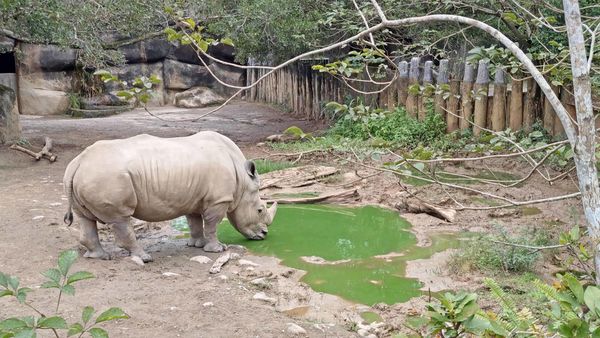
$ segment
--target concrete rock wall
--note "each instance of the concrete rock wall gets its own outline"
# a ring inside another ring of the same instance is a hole
[[[117,48],[124,54],[127,64],[112,70],[121,79],[129,82],[137,77],[155,75],[163,80],[156,88],[153,99],[149,102],[150,106],[172,105],[176,94],[195,87],[207,87],[222,95],[229,95],[237,91],[225,87],[214,80],[206,66],[201,62],[196,53],[190,46],[176,46],[162,39],[156,38],[131,44]],[[17,86],[16,90],[21,114],[42,115],[56,115],[66,113],[69,108],[69,93],[77,92],[77,88],[73,88],[78,50],[49,45],[40,45],[24,43],[17,43],[14,47],[20,56],[17,62],[17,73],[13,77]],[[245,85],[245,71],[216,63],[205,57],[204,62],[212,72],[226,82],[238,86]],[[219,58],[230,62],[234,57],[234,49],[229,46],[211,46],[209,51]],[[113,83],[104,87],[107,92],[114,92],[118,89]],[[0,83],[10,82],[9,76],[0,75]]]

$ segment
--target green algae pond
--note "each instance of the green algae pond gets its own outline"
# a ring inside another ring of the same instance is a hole
[[[455,235],[439,234],[432,236],[432,245],[426,248],[418,247],[415,235],[409,231],[411,225],[394,211],[372,206],[354,208],[324,205],[281,205],[265,240],[255,241],[246,239],[225,221],[219,226],[218,233],[219,238],[223,243],[244,245],[252,254],[274,256],[281,259],[283,265],[308,272],[302,279],[316,291],[337,295],[348,300],[368,305],[382,302],[390,304],[406,301],[421,294],[421,283],[415,279],[405,277],[406,261],[431,257],[433,253],[459,246],[459,240]],[[185,217],[174,221],[174,227],[182,231],[186,231]]]

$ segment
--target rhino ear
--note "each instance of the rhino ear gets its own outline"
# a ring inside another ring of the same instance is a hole
[[[254,163],[251,161],[246,161],[244,166],[245,166],[246,171],[250,177],[254,179],[255,178],[257,177],[256,167]]]

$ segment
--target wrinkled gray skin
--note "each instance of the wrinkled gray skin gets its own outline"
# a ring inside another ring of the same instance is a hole
[[[129,223],[131,217],[151,222],[163,221],[186,215],[192,235],[187,245],[203,248],[206,252],[221,252],[227,247],[217,240],[216,227],[226,215],[234,227],[247,238],[260,240],[265,238],[276,211],[277,205],[268,208],[259,196],[259,178],[253,163],[246,160],[239,148],[228,138],[215,132],[200,132],[187,137],[161,138],[143,134],[126,139],[99,141],[87,148],[68,165],[64,177],[64,187],[69,200],[69,208],[64,221],[71,225],[74,213],[79,217],[81,228],[80,243],[88,249],[84,257],[111,259],[100,244],[96,222],[112,225],[117,244],[147,262],[153,260],[137,242]]]

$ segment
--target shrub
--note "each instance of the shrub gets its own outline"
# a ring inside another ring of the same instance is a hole
[[[472,240],[478,242],[475,246],[471,241],[452,256],[450,267],[456,271],[467,270],[499,270],[513,272],[517,272],[530,271],[541,256],[540,250],[533,250],[526,248],[498,243],[501,242],[522,245],[540,246],[547,245],[549,239],[547,233],[538,230],[528,231],[523,231],[515,236],[509,235],[505,230],[501,229],[497,234],[485,235]]]
[[[42,284],[40,288],[53,289],[58,289],[57,302],[53,317],[47,315],[27,301],[27,294],[33,290],[26,287],[20,287],[20,282],[18,278],[0,272],[0,297],[12,296],[21,304],[34,311],[34,316],[0,318],[0,338],[14,337],[25,338],[36,337],[38,330],[51,330],[56,338],[61,330],[68,336],[78,335],[80,337],[87,333],[94,338],[108,337],[108,333],[97,325],[101,323],[118,319],[126,319],[130,317],[118,307],[110,308],[95,316],[96,311],[92,306],[87,306],[82,310],[81,321],[68,325],[66,320],[58,314],[63,294],[74,295],[75,291],[73,284],[82,280],[94,278],[92,274],[86,271],[80,271],[69,274],[70,269],[78,255],[77,251],[69,250],[60,253],[57,266],[42,273],[48,280]]]

